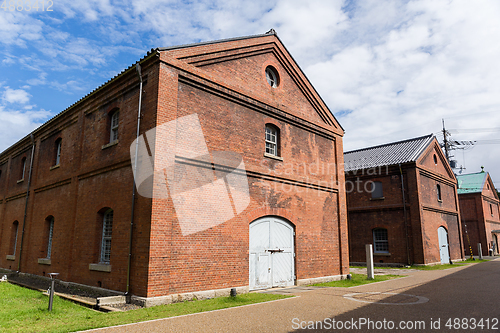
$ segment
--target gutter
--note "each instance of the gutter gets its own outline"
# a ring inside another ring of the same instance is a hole
[[[136,70],[140,81],[139,92],[139,98],[138,107],[137,122],[136,141],[135,154],[135,158],[133,168],[133,181],[132,200],[131,217],[129,239],[129,251],[128,255],[127,276],[126,291],[125,295],[126,297],[127,303],[130,303],[130,279],[131,267],[132,247],[133,233],[134,217],[135,207],[136,187],[135,176],[137,168],[138,152],[138,148],[140,133],[141,111],[142,94],[143,82],[141,71],[141,67],[139,61],[136,64]]]
[[[27,217],[27,213],[29,197],[31,182],[33,166],[34,153],[35,147],[35,143],[33,134],[30,134],[30,138],[32,143],[32,147],[29,173],[27,191],[25,205],[25,209],[24,214],[22,231],[20,249],[19,255],[18,266],[17,271],[20,272],[22,255],[24,237],[26,221]]]

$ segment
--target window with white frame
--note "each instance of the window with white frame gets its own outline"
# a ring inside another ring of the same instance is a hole
[[[119,118],[119,111],[115,111],[111,116],[110,127],[110,143],[115,141],[118,140],[118,136]]]
[[[267,124],[265,128],[265,150],[266,154],[267,154],[275,156],[279,156],[279,131],[277,127],[273,125],[269,124]]]
[[[60,163],[61,149],[62,143],[62,139],[58,139],[57,141],[56,139],[56,144],[55,151],[56,149],[55,160],[55,164],[53,165],[59,165]]]
[[[373,230],[374,254],[375,253],[387,253],[389,252],[388,243],[388,234],[387,229],[379,228]]]
[[[53,237],[54,219],[53,217],[52,217],[48,219],[48,236],[47,249],[47,253],[46,258],[49,259],[51,258],[52,241]]]
[[[266,78],[266,79],[268,83],[272,88],[276,88],[279,84],[279,76],[276,69],[275,68],[271,66],[267,66],[265,70]]]
[[[102,233],[101,247],[100,258],[100,263],[110,263],[111,243],[112,230],[113,216],[113,209],[109,209],[103,214]]]

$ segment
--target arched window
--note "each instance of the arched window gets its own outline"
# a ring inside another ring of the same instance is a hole
[[[276,88],[279,84],[279,76],[277,70],[272,66],[267,66],[265,70],[266,78],[268,83],[272,88]]]
[[[438,201],[442,201],[441,188],[440,184],[438,184],[436,185],[437,197]]]
[[[119,118],[119,111],[117,110],[110,114],[110,143],[114,142],[118,140],[118,136]]]
[[[11,231],[10,246],[9,251],[11,255],[15,255],[16,251],[17,242],[18,234],[19,221],[14,221],[12,225]]]
[[[373,230],[374,254],[375,253],[387,253],[389,252],[388,243],[388,234],[387,229],[381,228],[377,228]]]
[[[280,139],[280,133],[278,128],[274,125],[270,124],[266,124],[265,129],[265,153],[274,156],[279,156],[280,151],[279,147]]]
[[[62,139],[60,138],[56,140],[55,145],[54,167],[55,166],[60,164],[61,149],[62,143]]]
[[[100,255],[100,263],[110,264],[111,244],[112,231],[113,215],[113,209],[109,209],[104,212],[102,219],[102,231]]]
[[[372,183],[372,190],[371,195],[372,199],[378,199],[383,198],[383,190],[382,183],[378,181],[376,181]]]

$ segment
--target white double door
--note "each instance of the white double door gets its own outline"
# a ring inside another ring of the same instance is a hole
[[[249,286],[251,290],[278,287],[290,286],[294,284],[294,233],[293,226],[286,221],[276,217],[264,217],[255,221],[250,224],[249,255]]]

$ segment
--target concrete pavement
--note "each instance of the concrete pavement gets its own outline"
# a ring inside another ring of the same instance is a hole
[[[165,319],[94,330],[92,332],[276,332],[306,331],[313,332],[331,331],[332,325],[342,331],[364,332],[375,331],[390,331],[391,321],[394,330],[411,327],[417,332],[440,331],[454,331],[458,327],[475,327],[473,331],[480,330],[477,325],[482,317],[483,332],[491,332],[500,331],[500,260],[496,260],[444,270],[411,272],[407,277],[350,288],[315,288],[308,290],[297,288],[296,292],[289,289],[282,292],[287,293],[292,292],[296,297],[277,301]],[[457,326],[456,317],[462,326]],[[447,322],[451,325],[448,330]]]

